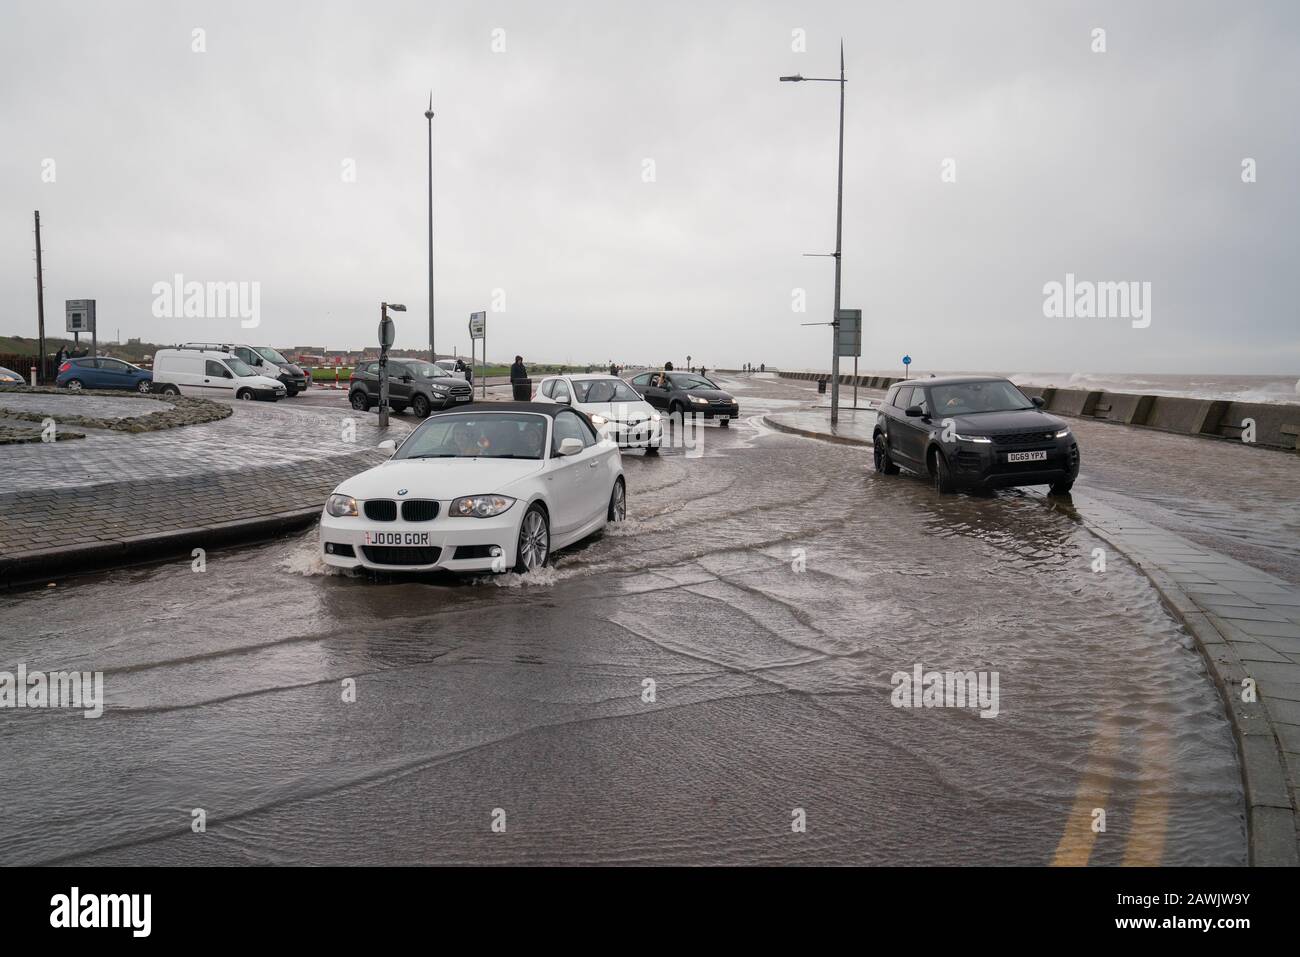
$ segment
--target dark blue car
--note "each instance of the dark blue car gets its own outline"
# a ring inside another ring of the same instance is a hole
[[[151,391],[152,373],[124,361],[106,357],[81,357],[66,360],[59,368],[56,385],[73,390],[88,389],[127,389],[146,394]]]

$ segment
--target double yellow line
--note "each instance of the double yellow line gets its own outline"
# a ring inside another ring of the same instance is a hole
[[[1111,794],[1115,763],[1120,754],[1122,730],[1118,715],[1110,714],[1105,718],[1090,744],[1087,764],[1078,784],[1075,800],[1067,818],[1065,829],[1052,860],[1052,866],[1087,866],[1099,834],[1093,830],[1095,808],[1106,809]],[[1141,779],[1129,827],[1123,862],[1123,866],[1154,866],[1160,864],[1163,854],[1168,814],[1168,791],[1171,772],[1168,731],[1148,727],[1143,734],[1141,746]],[[1108,832],[1114,815],[1107,813]]]

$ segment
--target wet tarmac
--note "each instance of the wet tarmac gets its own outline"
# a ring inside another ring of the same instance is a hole
[[[1090,570],[1095,540],[1072,513],[1031,490],[939,498],[925,481],[872,473],[869,451],[768,431],[757,413],[808,404],[812,390],[776,379],[735,381],[745,419],[727,430],[706,426],[702,456],[625,454],[630,521],[557,556],[556,567],[531,576],[417,579],[328,574],[316,557],[315,532],[210,555],[202,573],[187,560],[87,577],[46,589],[0,595],[0,668],[103,670],[107,703],[101,719],[64,711],[0,711],[6,773],[0,779],[0,861],[7,863],[474,863],[1245,864],[1244,804],[1233,738],[1200,657],[1138,571],[1113,554],[1104,574]],[[895,707],[895,674],[921,671],[998,673],[997,707]],[[1123,496],[1108,435],[1093,458],[1084,432],[1085,487]],[[1139,497],[1181,521],[1189,512]],[[190,827],[197,808],[206,812],[206,833]],[[1105,832],[1094,833],[1095,808],[1105,810]],[[355,681],[356,701],[343,701],[346,679]],[[1188,498],[1172,480],[1161,495]]]

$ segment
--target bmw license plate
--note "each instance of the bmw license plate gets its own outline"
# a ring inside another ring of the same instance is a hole
[[[374,532],[366,531],[365,536],[365,545],[411,546],[429,546],[429,532],[420,533],[408,532]]]
[[[1037,451],[1011,452],[1007,453],[1007,462],[1013,462],[1046,461],[1047,457],[1047,453],[1044,449]]]

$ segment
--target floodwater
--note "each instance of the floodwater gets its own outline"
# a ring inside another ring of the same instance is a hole
[[[1244,804],[1232,733],[1200,657],[1138,570],[1113,557],[1103,575],[1089,569],[1094,540],[1072,514],[1029,492],[939,498],[924,481],[873,474],[868,451],[770,432],[752,417],[727,430],[706,426],[702,456],[625,454],[630,521],[557,556],[556,566],[535,575],[466,579],[376,578],[328,573],[315,557],[315,531],[210,555],[202,573],[188,561],[111,572],[0,598],[0,668],[103,670],[107,707],[98,720],[63,711],[0,711],[6,773],[0,779],[0,861],[7,863],[471,863],[1245,864]],[[894,707],[895,675],[924,671],[997,673],[996,707]],[[803,387],[758,377],[735,385],[746,415],[811,397]],[[200,808],[207,831],[191,829]]]

